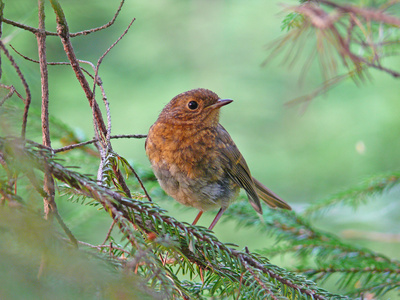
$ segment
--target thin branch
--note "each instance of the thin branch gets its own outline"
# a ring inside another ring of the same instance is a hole
[[[5,18],[3,18],[3,22],[5,23],[19,28],[33,33],[36,35],[39,31],[39,29],[34,27],[28,26],[24,24],[18,22]],[[46,36],[57,36],[57,34],[58,33],[54,32],[45,31]]]
[[[130,255],[131,253],[128,251],[124,249],[119,247],[102,244],[103,245],[93,245],[89,243],[81,241],[77,241],[78,244],[81,245],[94,249],[96,249],[100,251],[105,248],[109,248],[118,250],[126,254]],[[70,240],[62,237],[60,238],[64,240],[66,241],[68,241]],[[119,259],[119,260],[121,259],[117,258],[115,259]]]
[[[70,37],[75,37],[81,35],[85,35],[102,30],[107,28],[113,25],[121,10],[125,0],[122,0],[118,8],[111,21],[110,21],[106,24],[100,27],[95,28],[78,32],[70,34]]]
[[[9,99],[15,92],[16,94],[16,91],[14,87],[15,86],[9,86],[1,84],[0,83],[0,87],[6,89],[10,90],[9,91],[3,98],[3,99],[0,100],[0,106],[2,106],[8,98]],[[22,98],[21,98],[22,100],[24,99]]]
[[[105,29],[113,25],[115,21],[121,10],[124,3],[124,0],[122,0],[118,8],[111,21],[110,21],[104,25],[99,27],[70,34],[70,37],[74,37],[82,35],[86,35],[95,32]],[[14,26],[33,33],[36,35],[40,30],[39,28],[32,27],[21,23],[10,20],[6,18],[2,18],[3,22],[10,25]],[[56,32],[44,31],[45,36],[57,36],[60,35]]]
[[[103,243],[102,244],[104,245],[110,237],[112,231],[116,223],[116,222],[114,219],[108,231],[105,239]]]
[[[48,80],[48,76],[46,52],[46,36],[44,32],[45,30],[45,17],[44,0],[38,0],[38,8],[39,30],[36,34],[37,39],[39,56],[41,80],[42,105],[41,108],[42,134],[42,141],[44,146],[51,148],[51,144],[49,127],[48,112],[49,99]],[[45,194],[43,199],[44,203],[44,209],[45,219],[50,219],[57,210],[54,198],[55,191],[54,180],[48,169],[44,175],[44,185],[43,187]]]
[[[102,62],[105,57],[110,51],[113,47],[114,48],[117,44],[127,33],[135,20],[135,18],[133,18],[129,25],[116,41],[108,48],[98,60],[97,65],[95,69],[95,76],[93,88],[92,92],[93,96],[94,99],[95,95],[95,90],[96,84],[99,80],[98,71],[99,73],[99,68]],[[107,128],[106,141],[107,145],[110,145],[111,127],[111,116],[109,108],[109,104],[105,95],[102,84],[101,86],[103,95],[103,100],[105,104],[107,113]],[[121,2],[121,7],[123,3],[124,2]]]
[[[364,8],[351,5],[344,5],[338,4],[334,2],[326,0],[318,0],[318,2],[323,3],[327,5],[335,8],[346,13],[351,13],[359,15],[368,20],[373,20],[377,22],[380,22],[400,27],[400,19],[396,17],[388,15],[383,11],[375,9]]]
[[[97,103],[86,79],[80,67],[70,40],[69,30],[67,22],[63,11],[61,6],[57,0],[50,0],[51,4],[56,15],[57,28],[57,32],[62,42],[65,51],[78,80],[82,87],[93,111],[96,125],[95,128],[98,127],[102,135],[105,136],[107,135],[107,129],[104,122],[100,109]],[[131,193],[125,182],[121,173],[114,165],[113,170],[119,183],[126,195],[130,197]]]
[[[36,60],[24,55],[13,47],[10,43],[9,45],[14,51],[15,52],[22,57],[27,60],[36,63],[41,63],[37,60]],[[69,65],[70,67],[71,63],[69,62],[47,62],[47,65],[52,65],[50,66],[59,65]],[[91,62],[83,60],[79,60],[78,59],[79,63],[84,63],[93,66],[93,70],[94,69],[94,65]],[[94,79],[94,76],[89,73],[86,69],[81,67],[82,71],[83,71],[93,79]]]
[[[53,152],[56,153],[67,151],[68,151],[75,148],[80,147],[98,142],[98,140],[97,139],[93,139],[88,141],[76,144],[70,145],[60,148],[54,150]],[[112,139],[131,138],[135,138],[140,139],[148,137],[146,136],[148,135],[143,135],[137,134],[139,135],[114,135],[109,137]]]
[[[51,4],[56,15],[57,27],[57,32],[63,44],[65,53],[66,53],[71,65],[80,84],[85,93],[87,99],[88,99],[90,106],[95,112],[96,121],[102,132],[106,133],[106,130],[102,116],[99,108],[96,101],[95,102],[93,98],[93,94],[85,77],[79,65],[79,62],[76,56],[72,45],[70,39],[69,30],[67,22],[65,16],[61,7],[57,0],[50,0]]]
[[[64,231],[67,235],[69,239],[75,247],[78,247],[78,242],[77,240],[70,230],[61,217],[57,209],[54,213],[55,216],[58,222]]]
[[[126,161],[126,164],[131,171],[135,176],[139,183],[147,198],[151,203],[152,201],[152,200],[149,194],[144,186],[143,182],[142,181],[132,166]]]
[[[31,93],[28,85],[23,74],[13,58],[1,40],[0,41],[0,47],[16,71],[18,76],[20,79],[24,87],[26,95],[26,99],[24,99],[25,104],[23,117],[21,135],[22,138],[25,139],[26,129],[28,114],[29,109],[31,101]]]

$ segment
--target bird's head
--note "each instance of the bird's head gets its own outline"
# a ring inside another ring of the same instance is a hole
[[[158,121],[179,125],[217,126],[219,120],[219,111],[221,107],[232,102],[234,100],[226,99],[220,99],[217,94],[207,89],[200,88],[198,89],[194,89],[180,94],[174,97],[164,108],[160,114]]]

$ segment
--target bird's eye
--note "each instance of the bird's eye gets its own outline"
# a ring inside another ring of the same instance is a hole
[[[198,108],[198,103],[195,101],[191,101],[188,103],[188,107],[190,110],[194,110]]]

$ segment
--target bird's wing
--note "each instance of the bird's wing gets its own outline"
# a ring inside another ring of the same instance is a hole
[[[222,155],[222,163],[225,170],[230,176],[235,183],[245,190],[248,196],[250,202],[253,207],[258,213],[262,213],[262,209],[250,171],[245,160],[235,144],[228,133],[223,127],[222,125],[218,124],[217,130],[218,132],[217,137],[217,147]]]

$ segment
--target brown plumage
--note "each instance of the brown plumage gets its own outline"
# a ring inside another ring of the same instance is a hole
[[[260,198],[273,208],[291,209],[288,204],[258,181],[252,177],[246,162],[228,133],[219,122],[219,112],[221,107],[233,101],[228,99],[220,99],[216,93],[206,89],[194,89],[176,96],[164,107],[157,120],[150,129],[146,141],[145,148],[155,174],[162,188],[172,197],[182,204],[195,207],[200,211],[193,224],[197,222],[203,211],[217,208],[221,208],[210,227],[212,229],[228,206],[238,195],[240,188],[245,189],[251,204],[258,213],[262,213]]]

